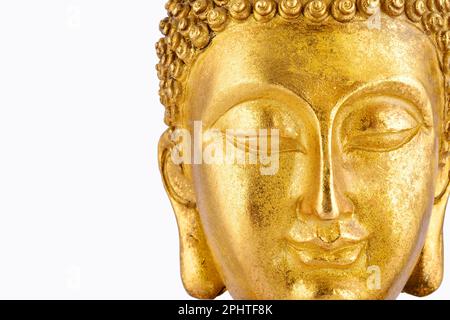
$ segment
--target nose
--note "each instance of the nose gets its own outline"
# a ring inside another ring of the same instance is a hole
[[[332,161],[331,152],[327,150],[329,146],[325,145],[320,153],[320,161],[317,161],[318,164],[312,175],[310,186],[298,201],[298,208],[299,214],[306,215],[313,215],[322,220],[333,220],[338,218],[343,215],[348,216],[353,214],[354,206],[350,199],[345,194],[345,188],[343,178],[343,174],[338,166],[335,166]]]

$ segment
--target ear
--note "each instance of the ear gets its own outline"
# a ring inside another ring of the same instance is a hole
[[[186,290],[191,296],[201,299],[213,299],[225,291],[225,286],[218,272],[207,244],[200,220],[198,212],[191,178],[186,171],[186,165],[176,164],[172,161],[172,152],[175,146],[171,138],[172,130],[169,129],[160,137],[158,153],[160,170],[165,188],[170,200],[176,216],[179,232],[180,246],[181,274],[184,286]]]
[[[418,261],[413,272],[410,277],[404,289],[404,292],[421,297],[426,296],[437,290],[442,282],[443,276],[443,223],[450,189],[449,184],[450,160],[446,151],[445,154],[441,156],[434,203],[424,246],[422,250]]]

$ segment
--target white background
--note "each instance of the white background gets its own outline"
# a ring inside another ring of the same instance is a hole
[[[178,240],[175,219],[161,183],[157,163],[157,141],[164,130],[163,109],[159,102],[158,85],[155,68],[157,61],[154,45],[160,36],[158,29],[159,21],[165,16],[164,0],[0,0],[0,298],[51,298],[64,299],[68,298],[178,299],[189,298],[182,286],[179,274]],[[450,298],[450,271],[447,267],[446,278],[440,290],[428,299]],[[446,223],[446,234],[450,236],[450,226]],[[448,242],[446,256],[450,256]],[[402,295],[405,300],[412,296]]]

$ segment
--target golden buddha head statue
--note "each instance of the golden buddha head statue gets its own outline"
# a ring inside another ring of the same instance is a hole
[[[438,289],[443,277],[442,228],[449,187],[449,142],[450,0],[171,0],[165,5],[169,16],[161,21],[160,29],[164,36],[156,45],[160,62],[157,67],[161,100],[166,109],[165,121],[169,127],[159,141],[159,162],[163,181],[175,212],[179,229],[182,279],[187,292],[197,298],[214,298],[226,290],[236,299],[394,299],[403,291],[420,297]]]

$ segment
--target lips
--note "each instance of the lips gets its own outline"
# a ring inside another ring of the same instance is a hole
[[[289,247],[293,250],[295,254],[305,265],[317,267],[348,267],[357,261],[366,245],[366,241],[355,242],[339,241],[331,245],[314,241],[304,243],[300,243],[290,240],[288,240]]]
[[[369,234],[362,224],[354,218],[348,219],[340,219],[332,221],[324,221],[310,218],[297,220],[289,231],[286,240],[291,253],[295,256],[304,264],[308,266],[328,268],[344,268],[354,264],[366,249]]]

